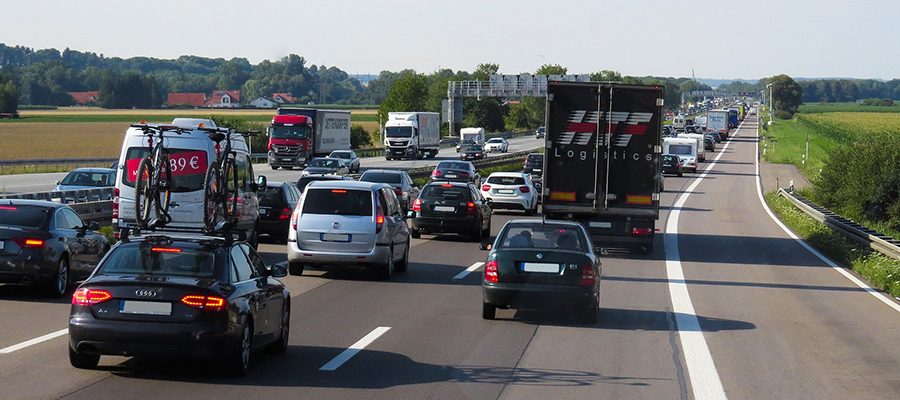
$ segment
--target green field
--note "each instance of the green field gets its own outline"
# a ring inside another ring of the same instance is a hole
[[[893,106],[865,106],[854,103],[810,103],[808,104],[802,104],[799,108],[799,112],[802,114],[825,113],[838,112],[860,112],[883,113],[900,113],[900,103],[896,104]]]

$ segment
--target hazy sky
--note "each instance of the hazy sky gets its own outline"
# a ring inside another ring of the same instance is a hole
[[[439,68],[473,71],[479,63],[498,63],[502,74],[533,72],[543,64],[560,64],[573,74],[615,69],[624,75],[691,77],[726,79],[736,78],[755,79],[784,73],[794,77],[839,77],[892,79],[900,77],[900,57],[897,41],[900,36],[900,3],[896,0],[763,0],[759,1],[657,0],[528,0],[512,1],[478,0],[420,1],[392,0],[293,0],[289,1],[221,0],[136,1],[132,0],[0,0],[4,16],[0,25],[0,44],[25,46],[36,49],[63,48],[124,58],[139,56],[172,59],[185,55],[228,59],[241,56],[256,64],[265,59],[275,61],[292,52],[305,58],[308,64],[335,66],[351,74],[377,74],[383,70],[397,71],[408,68],[427,74]]]

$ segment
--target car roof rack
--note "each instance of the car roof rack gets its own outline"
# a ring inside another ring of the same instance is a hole
[[[235,240],[244,241],[248,240],[246,231],[235,229],[233,225],[224,221],[220,221],[213,229],[182,227],[170,227],[172,226],[143,228],[134,224],[129,224],[125,227],[121,229],[119,240],[126,243],[130,242],[132,236],[140,236],[144,238],[159,237],[167,237],[178,236],[177,234],[198,234],[207,238],[221,239],[225,241],[227,245],[231,245]],[[187,236],[179,236],[185,238],[191,238]]]

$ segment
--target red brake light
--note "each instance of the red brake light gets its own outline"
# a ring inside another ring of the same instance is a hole
[[[112,217],[113,219],[117,219],[119,215],[119,207],[120,191],[117,187],[114,190],[114,197],[112,207]]]
[[[112,297],[109,291],[93,289],[83,288],[77,290],[73,295],[72,300],[72,304],[77,305],[89,306],[108,300]]]
[[[442,184],[441,187],[452,187],[452,185],[450,184]]]
[[[287,219],[291,218],[293,211],[292,209],[288,208],[283,208],[283,209],[279,217],[279,219]]]
[[[581,281],[581,285],[585,286],[595,284],[596,276],[593,269],[593,265],[582,265],[582,272],[583,270]]]
[[[40,239],[30,238],[18,237],[11,240],[20,247],[25,248],[40,248],[44,246],[44,241]]]
[[[394,187],[394,191],[396,195],[396,196],[401,197],[403,194],[403,189],[400,187]]]
[[[227,305],[227,300],[223,298],[214,296],[192,295],[186,295],[181,300],[182,303],[189,306],[200,309],[214,311],[220,311],[225,309]]]
[[[481,189],[481,190],[487,192],[485,191],[490,191],[491,187],[490,185],[486,184],[484,184]]]
[[[375,220],[376,224],[376,234],[381,232],[383,228],[384,224],[384,213],[382,205],[379,199],[376,205],[376,216]]]
[[[347,191],[345,190],[331,190],[332,193],[336,193],[341,194],[347,193]]]
[[[496,260],[486,261],[485,268],[485,273],[484,277],[485,281],[490,282],[498,282],[499,278],[498,273],[498,264]]]
[[[432,176],[438,176],[438,177],[442,175],[441,171],[437,170],[435,170],[432,172]]]
[[[467,205],[467,213],[470,214],[475,214],[476,212],[475,204],[472,202],[468,202]]]
[[[0,210],[17,210],[17,207],[7,206],[0,206]]]
[[[294,210],[291,216],[291,225],[293,230],[296,230],[297,228],[298,221],[300,212],[299,204],[298,202],[298,207]]]
[[[523,186],[519,187],[520,192],[524,193],[528,193],[530,192],[530,188],[527,186]]]
[[[173,248],[153,247],[150,249],[155,252],[164,252],[177,253],[181,252],[181,249]]]
[[[651,228],[645,228],[633,227],[632,230],[632,234],[639,235],[649,235],[653,233],[653,229]]]
[[[421,212],[421,199],[416,199],[413,205],[412,210],[417,212]]]

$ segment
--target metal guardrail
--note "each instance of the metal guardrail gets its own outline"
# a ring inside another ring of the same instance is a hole
[[[895,259],[900,260],[900,241],[888,235],[883,234],[833,213],[796,193],[782,188],[778,190],[778,195],[786,199],[806,214],[847,237]]]
[[[480,169],[497,166],[504,165],[514,164],[519,162],[523,162],[527,154],[537,151],[536,149],[532,149],[513,153],[497,157],[488,158],[481,160],[473,161],[474,166]],[[428,167],[421,167],[408,169],[406,170],[410,177],[414,179],[431,176],[430,175],[434,169],[433,165]]]
[[[101,222],[101,224],[110,222],[112,215],[114,188],[110,187],[101,188],[61,191],[54,191],[30,193],[6,194],[0,194],[0,199],[23,199],[42,200],[68,204],[86,221],[96,221]]]

